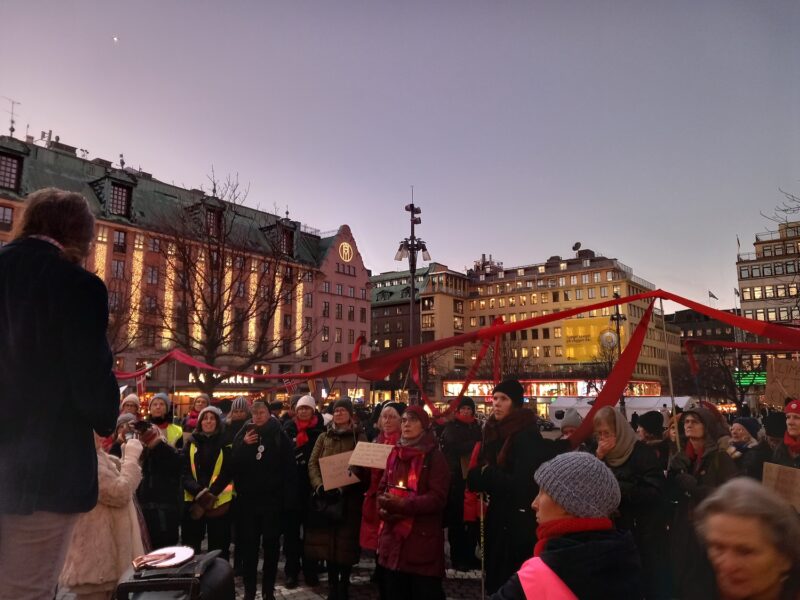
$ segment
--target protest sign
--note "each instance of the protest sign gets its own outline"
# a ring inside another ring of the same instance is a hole
[[[359,482],[358,478],[350,473],[349,466],[349,460],[354,451],[350,451],[326,457],[320,458],[319,462],[323,484],[324,491],[344,487]]]
[[[349,462],[350,466],[360,466],[385,470],[388,457],[393,447],[392,445],[366,442],[358,442]]]
[[[770,358],[767,363],[767,382],[765,392],[765,400],[768,405],[783,407],[787,397],[797,398],[800,394],[800,362],[791,360]]]
[[[797,469],[766,462],[768,463],[764,463],[763,478],[763,485],[768,488],[774,491],[794,506],[796,510],[800,511],[800,469]]]

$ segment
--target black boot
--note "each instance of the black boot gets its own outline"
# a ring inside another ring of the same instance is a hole
[[[339,591],[339,571],[335,566],[329,563],[328,566],[328,586],[329,592],[326,600],[340,600]]]
[[[351,567],[342,567],[339,572],[338,593],[338,600],[349,600],[349,593],[350,577]]]

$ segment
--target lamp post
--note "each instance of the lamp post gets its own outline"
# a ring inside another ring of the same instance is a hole
[[[431,258],[424,241],[415,235],[415,226],[421,224],[421,208],[417,206],[413,203],[413,186],[412,188],[412,203],[406,205],[404,210],[410,213],[410,237],[404,239],[400,242],[399,247],[394,258],[398,261],[408,260],[410,276],[410,297],[409,304],[410,308],[409,321],[409,345],[415,345],[415,325],[414,327],[416,286],[415,278],[417,265],[418,252],[422,251],[422,259],[429,262]]]
[[[621,354],[621,342],[620,325],[621,321],[625,321],[626,317],[620,313],[619,304],[615,305],[615,313],[609,317],[615,323],[616,329],[617,353],[617,361],[619,361]],[[623,416],[627,419],[625,399],[624,392],[620,395],[620,410]],[[620,298],[620,294],[614,291],[613,296],[616,300]]]

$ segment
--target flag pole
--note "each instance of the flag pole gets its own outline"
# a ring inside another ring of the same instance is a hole
[[[663,306],[663,299],[659,298],[662,321],[662,329],[664,350],[667,363],[669,390],[671,399],[672,415],[673,417],[676,413],[673,381],[671,369],[671,363],[667,340],[666,321]]]

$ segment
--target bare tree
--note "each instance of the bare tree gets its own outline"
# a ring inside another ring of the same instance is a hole
[[[137,345],[140,340],[140,329],[137,325],[133,310],[134,304],[137,300],[140,286],[130,281],[130,277],[126,277],[109,280],[107,287],[109,296],[109,321],[107,331],[107,338],[113,354],[116,356]]]
[[[310,359],[310,344],[316,333],[311,318],[304,318],[302,309],[310,302],[314,284],[315,266],[301,264],[294,256],[296,245],[301,243],[300,233],[289,219],[281,219],[244,206],[248,191],[241,189],[237,179],[229,178],[221,183],[212,176],[212,195],[198,194],[193,202],[172,204],[162,216],[162,236],[159,250],[164,268],[164,298],[148,312],[154,313],[163,330],[163,339],[167,346],[180,348],[207,364],[233,371],[251,371],[255,365],[278,360],[295,363]],[[191,371],[201,390],[210,394],[230,375],[192,367]]]

